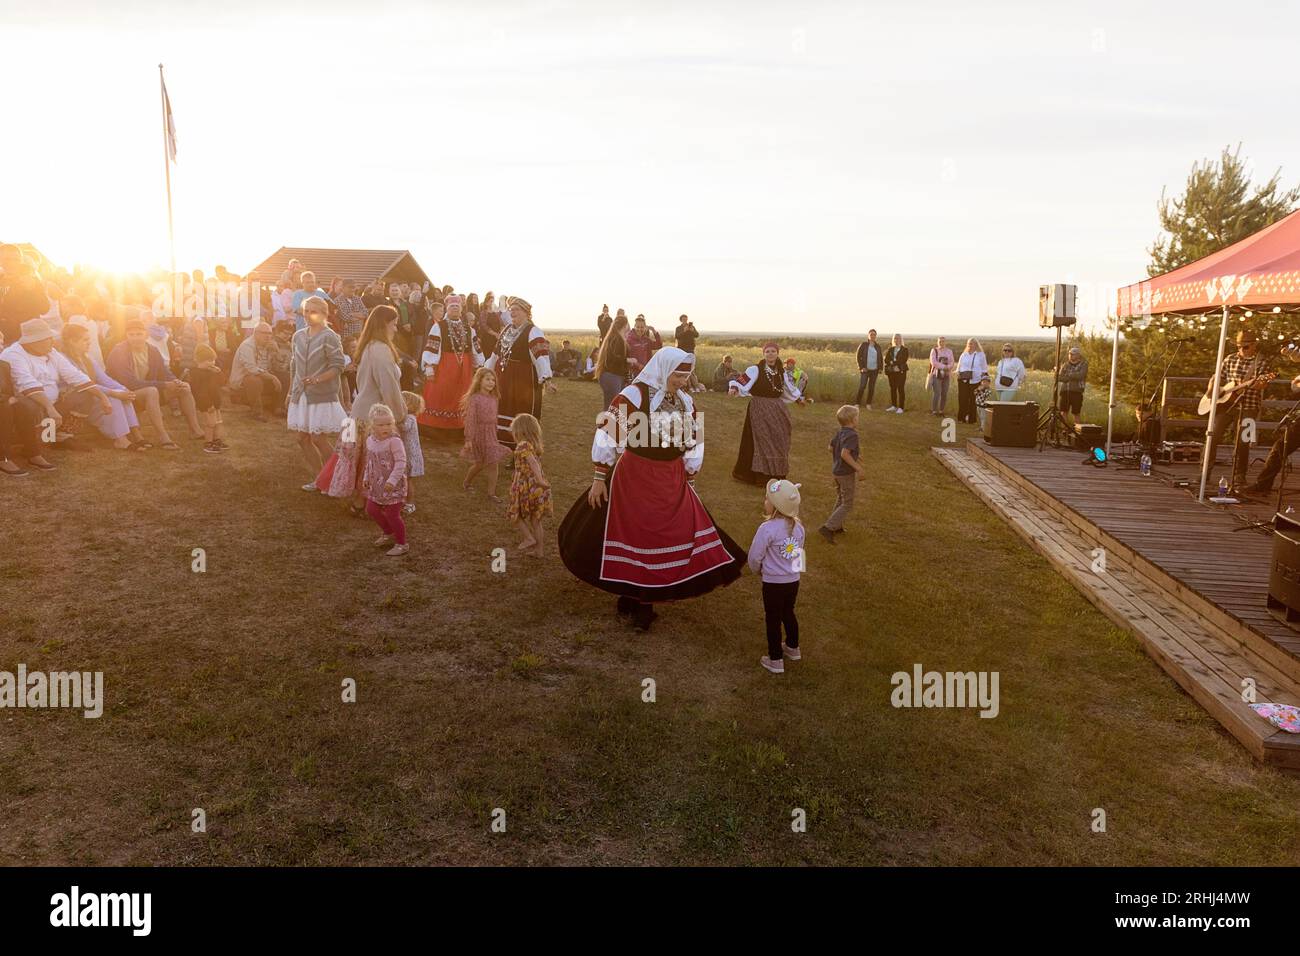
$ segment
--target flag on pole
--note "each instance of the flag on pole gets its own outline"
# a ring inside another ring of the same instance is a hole
[[[172,162],[176,162],[177,149],[175,125],[169,98],[165,85],[165,80],[162,81],[166,129],[167,148]]]

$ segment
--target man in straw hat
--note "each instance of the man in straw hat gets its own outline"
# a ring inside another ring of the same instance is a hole
[[[30,464],[40,470],[51,470],[55,467],[45,458],[41,433],[43,423],[50,422],[62,433],[65,413],[85,418],[93,411],[96,401],[107,415],[112,409],[108,398],[85,373],[54,348],[54,333],[43,319],[31,319],[21,323],[19,340],[0,353],[0,360],[8,365],[16,398],[16,416],[21,442]]]

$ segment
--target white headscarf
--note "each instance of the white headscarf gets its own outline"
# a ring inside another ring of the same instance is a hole
[[[650,412],[657,411],[665,396],[668,378],[683,364],[694,365],[695,355],[675,347],[663,347],[655,353],[636,377],[633,384],[642,383],[647,384],[650,395]],[[688,413],[693,412],[693,402],[685,389],[678,392],[686,407]]]

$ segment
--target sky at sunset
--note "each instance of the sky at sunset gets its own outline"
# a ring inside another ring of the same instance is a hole
[[[605,301],[666,328],[687,311],[701,329],[790,332],[945,331],[949,334],[1035,334],[1038,283],[1078,282],[1085,319],[1096,319],[1117,287],[1144,276],[1161,187],[1180,188],[1192,163],[1240,141],[1263,179],[1281,166],[1285,185],[1300,181],[1300,135],[1290,120],[1300,5],[1259,3],[1240,18],[1211,3],[675,3],[671,2],[283,3],[112,3],[0,0],[6,97],[0,240],[33,242],[55,261],[137,270],[168,262],[157,63],[164,62],[180,145],[172,171],[178,267],[245,271],[281,245],[410,249],[436,283],[526,296],[542,326],[587,325]]]

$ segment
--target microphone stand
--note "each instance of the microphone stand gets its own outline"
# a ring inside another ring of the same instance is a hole
[[[1282,503],[1289,458],[1291,451],[1288,446],[1288,437],[1291,424],[1300,419],[1300,401],[1297,401],[1279,423],[1279,427],[1282,428],[1283,457],[1279,472],[1279,483],[1275,509],[1275,513],[1281,513]]]

